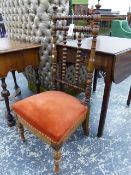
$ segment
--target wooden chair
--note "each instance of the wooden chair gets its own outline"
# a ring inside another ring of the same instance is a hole
[[[53,90],[44,92],[27,98],[17,102],[13,105],[13,109],[17,116],[18,120],[18,126],[20,134],[21,140],[25,141],[23,124],[24,125],[35,134],[46,142],[51,145],[51,147],[56,151],[54,152],[55,170],[56,174],[59,174],[59,163],[61,156],[60,149],[64,143],[75,130],[82,124],[83,130],[85,135],[88,135],[88,128],[90,108],[90,103],[91,89],[92,79],[94,68],[95,55],[97,36],[99,28],[96,21],[98,21],[100,17],[99,15],[82,16],[73,16],[74,21],[78,19],[93,20],[95,25],[84,27],[75,27],[73,32],[79,32],[77,54],[76,52],[75,75],[75,82],[76,83],[72,84],[65,82],[67,49],[66,45],[67,41],[67,32],[69,28],[68,26],[58,27],[56,22],[59,20],[67,20],[73,17],[69,16],[60,17],[56,15],[57,8],[54,6],[53,25],[52,32],[53,36],[52,45],[52,74]],[[61,91],[57,91],[57,89],[61,83],[64,87],[67,86],[81,91],[85,90],[79,85],[79,71],[81,64],[81,32],[88,32],[92,33],[93,39],[92,37],[91,49],[88,60],[89,60],[87,65],[88,73],[88,78],[86,82],[85,95],[83,102],[81,102],[73,96]],[[56,35],[57,31],[64,31],[63,48],[63,54],[62,63],[60,67],[59,60],[57,60],[57,47],[56,43],[57,37]],[[57,73],[59,68],[59,74]],[[59,75],[61,71],[61,77]]]

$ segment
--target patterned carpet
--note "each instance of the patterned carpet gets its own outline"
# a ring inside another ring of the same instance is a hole
[[[131,107],[126,107],[127,96],[131,82],[131,77],[130,77],[118,85],[113,84],[111,94],[105,128],[104,135],[101,139],[96,137],[98,124],[103,92],[104,83],[102,78],[99,79],[96,93],[92,95],[92,106],[90,118],[90,136],[88,137],[84,136],[81,128],[66,142],[62,150],[61,169],[60,175],[131,175]],[[4,117],[5,111],[5,106],[4,102],[0,102],[0,175],[54,175],[53,166],[52,149],[47,145],[33,135],[27,130],[25,134],[28,141],[24,143],[20,141],[16,127],[8,128]],[[18,83],[21,88],[22,92],[22,98],[23,98],[32,94],[27,88],[27,82],[23,74],[17,74],[18,79]],[[8,89],[13,93],[13,81],[10,73],[6,81],[8,85]]]

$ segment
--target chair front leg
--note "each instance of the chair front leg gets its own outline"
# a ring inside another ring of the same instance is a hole
[[[83,128],[84,135],[88,136],[89,134],[89,111],[86,115],[86,117],[82,124],[82,128]]]
[[[19,120],[17,120],[17,125],[19,132],[20,137],[23,142],[27,141],[26,140],[24,134],[24,128],[22,124],[21,124]]]
[[[55,171],[56,175],[58,175],[60,171],[60,168],[59,163],[61,158],[61,154],[60,150],[55,150],[54,153],[54,159],[55,167]]]

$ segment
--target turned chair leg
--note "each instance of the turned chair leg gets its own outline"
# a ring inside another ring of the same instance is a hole
[[[88,113],[85,119],[82,124],[82,128],[83,128],[84,135],[88,136],[89,134],[89,113]]]
[[[61,154],[60,150],[56,151],[55,149],[54,154],[54,159],[55,167],[55,171],[56,175],[58,175],[60,171],[60,168],[59,163],[61,158]]]
[[[20,120],[17,120],[17,126],[19,131],[19,135],[22,141],[25,142],[26,138],[25,140],[24,132],[24,128],[23,125],[18,121]]]

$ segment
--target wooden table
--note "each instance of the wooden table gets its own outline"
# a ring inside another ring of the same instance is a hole
[[[39,84],[40,84],[38,76],[39,55],[39,48],[42,46],[39,44],[33,44],[24,42],[16,41],[7,38],[3,38],[1,39],[0,40],[0,75],[1,83],[2,90],[1,95],[4,99],[6,105],[7,113],[7,123],[10,127],[15,125],[15,121],[10,109],[9,102],[9,98],[10,94],[8,90],[7,91],[7,86],[5,80],[6,77],[8,72],[11,71],[14,79],[16,93],[21,93],[21,91],[19,89],[19,87],[16,81],[15,72],[16,69],[19,72],[23,72],[27,66],[31,65],[35,68],[36,74],[36,81],[37,89],[39,92]]]
[[[105,80],[105,85],[103,99],[101,110],[100,118],[97,136],[100,137],[103,135],[104,126],[105,122],[108,105],[110,94],[112,83],[113,82],[117,84],[121,82],[129,76],[131,75],[131,39],[113,37],[105,36],[99,36],[97,39],[96,55],[95,60],[95,69],[98,70],[104,71],[106,73]],[[75,40],[68,40],[67,45],[68,52],[67,53],[67,60],[72,63],[76,60],[74,60],[75,57],[77,44]],[[91,46],[91,38],[87,38],[82,40],[82,51],[81,58],[84,63],[85,59],[89,54]],[[58,58],[59,60],[62,56],[62,44],[58,44],[57,48],[58,50]]]

